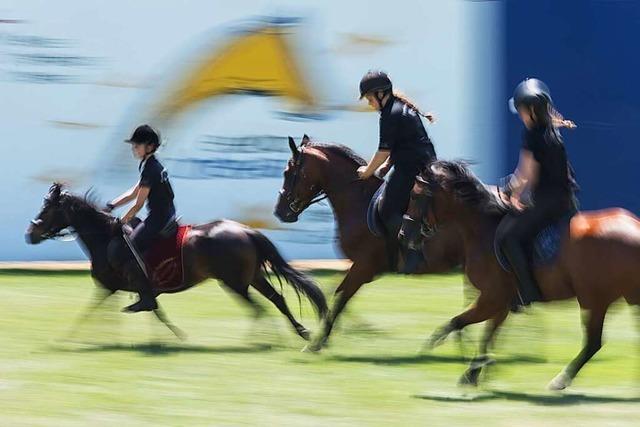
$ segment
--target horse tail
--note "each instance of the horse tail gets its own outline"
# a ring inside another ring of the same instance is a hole
[[[249,234],[257,249],[262,267],[266,272],[268,266],[281,284],[283,279],[292,286],[300,301],[300,293],[303,293],[310,301],[320,318],[324,318],[328,310],[326,299],[320,289],[313,280],[287,263],[273,244],[265,235],[255,230]]]

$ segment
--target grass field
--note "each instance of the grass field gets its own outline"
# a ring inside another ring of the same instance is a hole
[[[470,328],[464,350],[452,339],[429,354],[417,354],[427,334],[463,308],[462,280],[459,275],[408,278],[387,276],[363,288],[336,331],[329,348],[319,355],[299,352],[305,343],[294,334],[268,301],[255,296],[271,313],[255,332],[248,310],[212,281],[182,294],[162,296],[160,301],[173,321],[189,335],[185,342],[176,341],[150,314],[127,315],[117,312],[130,298],[118,295],[80,330],[74,343],[60,341],[91,297],[94,287],[87,273],[43,273],[0,270],[0,426],[206,425],[401,426],[569,426],[640,425],[640,363],[638,326],[631,309],[621,304],[612,310],[606,322],[605,347],[583,371],[570,390],[560,394],[545,391],[547,382],[578,352],[581,344],[580,316],[575,301],[536,307],[531,313],[518,315],[507,321],[495,352],[497,363],[487,372],[479,389],[459,388],[456,383],[474,349],[480,328]],[[316,272],[315,276],[327,294],[339,283],[342,273]],[[302,304],[302,322],[314,330],[317,325],[309,305]],[[294,293],[287,291],[288,302],[299,318],[300,314]]]

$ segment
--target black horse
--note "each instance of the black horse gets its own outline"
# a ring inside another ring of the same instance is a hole
[[[289,320],[299,336],[308,341],[310,332],[294,318],[287,306],[284,298],[269,281],[267,273],[268,266],[281,283],[283,278],[296,292],[305,294],[322,320],[327,313],[326,299],[316,284],[309,278],[289,265],[268,238],[256,230],[229,220],[220,220],[192,226],[185,237],[182,256],[184,271],[182,285],[167,290],[156,286],[156,294],[181,292],[209,278],[216,278],[237,294],[253,308],[256,319],[263,314],[263,308],[253,301],[247,290],[250,285],[272,302]],[[136,290],[120,272],[111,267],[107,260],[107,248],[112,238],[122,238],[122,225],[118,219],[101,211],[86,197],[80,197],[64,191],[61,184],[54,183],[45,198],[42,210],[28,228],[26,238],[29,244],[38,244],[44,240],[57,237],[68,227],[75,232],[91,260],[91,276],[106,292],[95,302],[96,306],[118,290],[135,292]],[[154,314],[178,335],[178,330],[168,322],[161,311],[157,310]]]

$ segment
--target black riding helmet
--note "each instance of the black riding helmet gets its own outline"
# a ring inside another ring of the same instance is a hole
[[[379,91],[387,92],[392,90],[392,83],[388,75],[384,71],[376,70],[369,70],[362,78],[359,85],[360,93],[360,100],[367,94],[372,92]]]
[[[124,140],[124,142],[134,144],[148,144],[153,146],[157,149],[161,144],[160,137],[158,132],[148,124],[144,124],[137,127],[134,131],[132,135],[129,139]]]
[[[553,103],[548,86],[540,80],[535,78],[527,78],[519,84],[514,91],[513,97],[509,99],[509,107],[512,113],[517,114],[518,107],[522,105],[532,105],[540,103],[553,105]]]

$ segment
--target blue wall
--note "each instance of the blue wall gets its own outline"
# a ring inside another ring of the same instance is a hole
[[[534,1],[505,1],[505,54],[506,74],[504,91],[509,94],[520,80],[526,77],[539,77],[550,86],[555,103],[564,116],[579,124],[576,130],[563,132],[567,148],[581,188],[580,199],[583,209],[593,209],[611,206],[622,206],[640,214],[640,200],[638,163],[640,123],[640,87],[638,83],[640,60],[637,43],[640,39],[640,1],[566,1],[538,0]],[[506,120],[506,164],[513,169],[517,161],[522,125],[514,115]],[[505,101],[505,117],[509,114]]]

